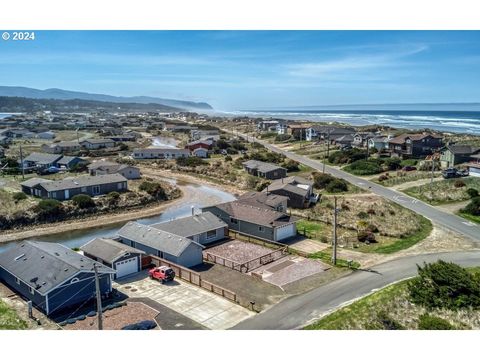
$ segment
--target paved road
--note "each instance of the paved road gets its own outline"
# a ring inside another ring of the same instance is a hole
[[[419,200],[400,192],[361,178],[334,167],[329,166],[325,166],[325,172],[329,173],[336,177],[341,178],[361,188],[372,192],[401,205],[429,219],[433,222],[441,225],[451,230],[461,234],[475,241],[480,243],[480,227],[476,224],[471,222],[456,215],[451,214],[427,204]],[[306,165],[319,171],[323,170],[323,164],[319,161],[281,149],[264,141],[248,136],[248,141],[254,141],[260,143],[270,150],[284,155],[289,158]],[[242,134],[235,134],[246,138],[247,136]]]
[[[394,282],[414,276],[417,272],[416,264],[422,264],[426,262],[433,262],[439,259],[454,262],[462,266],[480,266],[480,251],[472,251],[468,252],[461,252],[438,254],[431,254],[402,258],[372,267],[369,271],[357,271],[350,275],[339,279],[303,294],[288,298],[267,310],[236,325],[231,329],[295,329],[300,328],[320,317],[327,312],[331,311],[348,302],[352,301]]]

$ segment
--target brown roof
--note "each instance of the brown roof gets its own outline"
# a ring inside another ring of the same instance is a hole
[[[238,201],[234,201],[215,205],[217,208],[222,210],[234,218],[248,222],[265,226],[270,227],[285,225],[291,223],[296,222],[298,219],[287,214],[265,208],[261,208],[245,204]]]
[[[441,138],[441,136],[434,134],[426,133],[422,133],[420,134],[402,134],[391,139],[389,142],[395,144],[403,144],[407,138],[409,138],[414,141],[418,141],[430,136],[430,137],[437,138]]]

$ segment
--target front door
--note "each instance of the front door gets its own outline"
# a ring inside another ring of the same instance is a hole
[[[68,190],[64,190],[65,199],[69,199],[69,190],[67,189]]]

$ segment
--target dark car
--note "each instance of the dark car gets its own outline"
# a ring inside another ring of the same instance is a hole
[[[402,170],[407,172],[410,171],[414,171],[418,169],[414,166],[404,166],[402,169]]]
[[[157,323],[155,321],[149,320],[145,320],[140,322],[124,326],[123,328],[122,326],[122,330],[149,330],[153,329],[157,327]]]
[[[451,178],[455,178],[460,176],[456,168],[449,168],[443,171],[442,170],[442,174],[443,178],[447,179]]]

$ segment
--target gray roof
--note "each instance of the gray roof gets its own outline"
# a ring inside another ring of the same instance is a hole
[[[88,169],[92,170],[95,169],[101,169],[113,167],[117,168],[120,164],[114,162],[103,160],[98,160],[100,161],[95,161],[92,163],[88,165]]]
[[[267,192],[268,191],[274,191],[280,189],[301,195],[305,197],[309,190],[304,187],[313,187],[313,181],[297,176],[292,176],[274,181],[265,189],[263,191]]]
[[[107,138],[103,138],[99,139],[87,139],[80,142],[81,143],[99,144],[107,143],[111,143],[115,142],[111,139]]]
[[[237,201],[245,204],[257,207],[277,208],[282,202],[288,201],[288,197],[280,195],[274,194],[270,194],[266,192],[257,192],[253,191],[244,194],[239,197]]]
[[[77,253],[61,244],[49,242],[28,241],[24,241],[14,247],[7,250],[0,254],[0,266],[24,282],[35,288],[38,292],[44,295],[70,278],[81,272],[94,272],[93,267],[96,262],[98,266],[97,270],[101,273],[115,273],[115,270],[107,267],[95,261]]]
[[[265,208],[248,205],[238,201],[224,203],[213,206],[223,211],[232,217],[237,219],[255,224],[271,227],[284,225],[298,221],[297,219],[284,213]]]
[[[134,222],[129,222],[118,231],[118,235],[121,237],[144,245],[175,256],[180,256],[186,248],[192,244],[192,243],[203,248],[203,246],[185,237],[177,235],[149,226]]]
[[[127,254],[131,253],[140,254],[145,254],[145,252],[141,250],[133,248],[127,245],[121,243],[113,239],[107,238],[95,238],[81,247],[84,253],[90,254],[111,264],[111,263]]]
[[[455,144],[451,144],[453,145],[447,145],[446,147],[454,154],[463,155],[467,155],[474,154],[479,151],[480,151],[480,148],[469,145]]]
[[[228,226],[226,223],[208,211],[200,214],[195,215],[155,224],[150,226],[155,228],[181,236],[187,237],[207,232],[207,231],[214,230]]]
[[[106,184],[122,182],[126,182],[128,180],[120,174],[114,173],[116,174],[111,174],[95,176],[82,176],[73,178],[69,178],[65,179],[46,183],[42,183],[41,186],[47,191],[55,191],[69,189]]]
[[[58,164],[65,165],[69,164],[72,161],[76,159],[78,159],[82,161],[87,161],[78,157],[72,156],[64,156],[59,160],[57,162]]]
[[[62,155],[55,154],[41,153],[33,152],[35,153],[32,153],[23,160],[26,161],[38,163],[47,164],[53,163],[59,160],[62,156]]]
[[[32,187],[37,185],[41,183],[52,182],[52,180],[41,178],[34,177],[34,178],[29,179],[19,184],[22,186],[28,187]]]
[[[248,168],[252,169],[256,169],[261,172],[264,173],[277,170],[280,169],[285,169],[275,164],[269,163],[264,162],[256,160],[249,160],[245,162],[244,161],[243,165]]]

